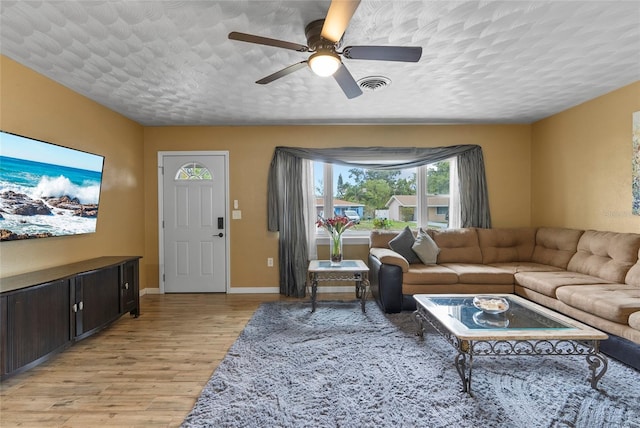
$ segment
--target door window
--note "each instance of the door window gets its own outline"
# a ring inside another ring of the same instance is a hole
[[[175,175],[175,181],[186,180],[212,180],[213,178],[211,173],[207,167],[197,162],[190,162],[181,166],[178,170]]]

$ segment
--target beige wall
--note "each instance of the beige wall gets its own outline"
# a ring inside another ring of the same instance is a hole
[[[250,127],[168,127],[144,128],[145,190],[145,268],[149,287],[158,287],[157,155],[157,151],[220,150],[229,151],[230,171],[230,200],[238,200],[242,215],[242,220],[231,220],[230,236],[231,242],[231,287],[278,287],[277,269],[265,266],[267,257],[277,258],[277,235],[266,230],[266,193],[268,169],[274,149],[277,145],[308,147],[361,146],[413,146],[424,147],[463,144],[477,144],[482,146],[485,158],[492,216],[494,226],[530,226],[530,125],[453,125],[449,126],[290,126]],[[346,256],[366,258],[367,246],[345,249]]]
[[[640,233],[640,216],[631,215],[632,112],[640,110],[640,81],[540,121],[532,124],[532,224],[540,226],[555,226]]]
[[[2,130],[105,156],[103,185],[101,192],[97,233],[92,234],[0,243],[0,276],[6,276],[105,255],[144,255],[144,241],[143,222],[144,218],[143,179],[143,127],[32,71],[1,55],[0,57],[0,126]],[[143,285],[146,278],[140,276]]]
[[[480,144],[484,150],[493,224],[497,227],[541,225],[639,232],[640,217],[631,215],[631,112],[640,110],[640,82],[530,125],[351,126],[195,127],[143,127],[4,57],[0,57],[0,129],[99,154],[106,156],[104,180],[97,234],[0,243],[0,275],[5,276],[103,255],[143,255],[141,270],[142,287],[158,287],[157,158],[157,151],[224,150],[230,153],[230,200],[238,199],[243,219],[231,221],[231,286],[236,287],[278,287],[277,269],[266,267],[266,257],[277,257],[277,235],[266,231],[266,178],[273,150],[277,145],[310,147],[353,146],[441,146],[459,144]],[[366,257],[366,246],[345,249],[346,257]]]

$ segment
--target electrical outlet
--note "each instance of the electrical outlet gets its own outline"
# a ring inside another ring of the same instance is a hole
[[[272,267],[274,266],[273,262],[274,264],[273,258],[267,258],[267,265],[268,267]]]

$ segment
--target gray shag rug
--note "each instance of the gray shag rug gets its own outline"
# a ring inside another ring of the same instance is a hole
[[[316,313],[310,313],[310,302],[274,302],[261,305],[208,382],[192,410],[183,423],[183,427],[444,427],[463,426],[486,427],[640,427],[640,373],[610,358],[608,371],[598,384],[600,391],[593,390],[588,381],[590,372],[584,356],[476,357],[473,362],[472,397],[460,391],[461,382],[454,365],[455,349],[434,331],[427,331],[424,341],[415,335],[416,327],[409,313],[385,314],[371,301],[367,303],[367,312],[363,315],[358,302],[319,301]]]

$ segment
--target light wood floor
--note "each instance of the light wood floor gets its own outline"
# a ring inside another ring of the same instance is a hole
[[[78,343],[37,367],[3,381],[0,387],[0,427],[20,426],[33,427],[51,426],[78,427],[179,426],[192,407],[207,381],[261,302],[277,300],[299,300],[276,295],[172,294],[168,295],[146,295],[141,298],[141,316],[136,319],[126,315],[101,332]],[[318,296],[318,298],[354,298],[345,294]]]

